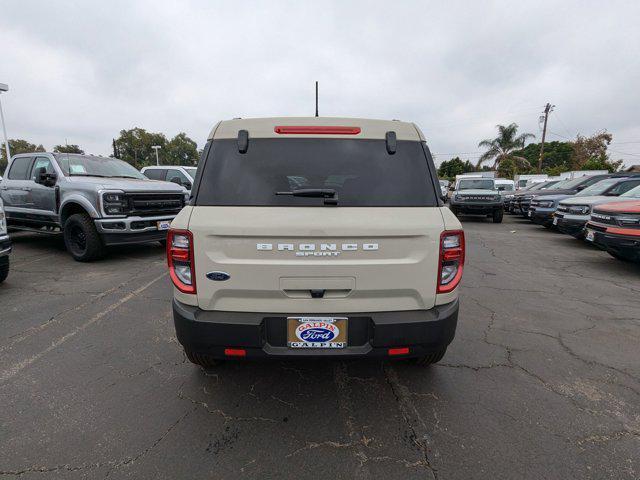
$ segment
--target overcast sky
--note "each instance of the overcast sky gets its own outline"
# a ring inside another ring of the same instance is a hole
[[[10,84],[10,93],[1,95],[10,138],[25,138],[49,149],[60,143],[79,144],[89,153],[110,154],[111,139],[122,129],[140,127],[172,136],[184,130],[201,147],[215,121],[234,117],[314,115],[313,81],[320,80],[320,115],[407,119],[419,124],[439,162],[456,155],[476,161],[479,140],[494,136],[496,123],[517,122],[523,130],[540,136],[538,117],[547,100],[557,106],[550,119],[550,141],[606,129],[613,134],[612,157],[640,164],[640,2],[530,2],[306,1],[98,1],[3,0],[0,6],[0,82]]]

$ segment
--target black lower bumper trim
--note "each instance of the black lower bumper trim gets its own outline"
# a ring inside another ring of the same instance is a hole
[[[286,346],[286,317],[296,314],[207,311],[173,300],[173,312],[177,338],[184,347],[197,353],[210,355],[215,358],[225,358],[224,348],[245,348],[247,357],[340,357],[387,356],[390,347],[410,347],[410,352],[406,357],[421,356],[439,351],[453,341],[456,329],[459,305],[458,301],[425,310],[411,311],[321,314],[325,316],[343,316],[348,318],[348,346],[342,349],[291,349]],[[315,314],[303,314],[310,317]]]
[[[640,261],[640,236],[629,236],[605,233],[596,231],[594,235],[594,243],[600,247],[606,250],[614,253],[629,260],[636,261]]]
[[[586,222],[582,221],[571,220],[564,218],[558,218],[557,227],[560,232],[574,236],[580,236],[584,230]]]
[[[110,233],[101,235],[104,244],[108,246],[118,245],[137,244],[165,240],[167,236],[167,231],[153,231],[134,233]]]

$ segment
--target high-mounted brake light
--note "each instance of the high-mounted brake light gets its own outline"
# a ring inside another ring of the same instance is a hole
[[[167,258],[170,276],[174,285],[180,292],[192,294],[196,294],[196,285],[194,256],[193,237],[191,232],[186,230],[178,230],[172,229],[168,231],[167,240]]]
[[[462,277],[465,258],[465,242],[464,233],[461,229],[454,231],[445,231],[441,234],[440,243],[437,293],[447,293],[452,291],[457,287],[460,282]]]
[[[322,135],[356,135],[360,133],[362,129],[359,127],[343,126],[276,126],[273,131],[278,134],[299,134]]]

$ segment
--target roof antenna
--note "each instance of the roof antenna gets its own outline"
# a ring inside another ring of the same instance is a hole
[[[315,117],[318,117],[318,81],[316,81],[315,84]]]

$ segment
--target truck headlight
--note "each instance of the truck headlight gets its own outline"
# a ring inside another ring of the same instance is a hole
[[[120,191],[103,191],[101,194],[102,213],[106,216],[126,216],[128,209],[128,203],[124,192]]]

